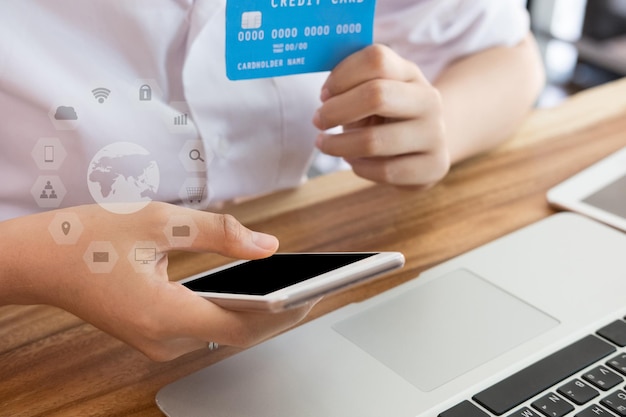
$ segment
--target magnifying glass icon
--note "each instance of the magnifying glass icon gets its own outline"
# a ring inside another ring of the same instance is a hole
[[[189,157],[190,159],[195,161],[200,160],[200,161],[205,162],[203,158],[202,158],[199,150],[197,149],[191,149],[189,153]]]

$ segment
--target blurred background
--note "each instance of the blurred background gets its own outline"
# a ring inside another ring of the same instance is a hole
[[[530,13],[532,29],[539,43],[547,73],[547,85],[537,105],[539,107],[550,107],[558,104],[566,97],[576,92],[626,76],[626,0],[527,0],[526,4]]]

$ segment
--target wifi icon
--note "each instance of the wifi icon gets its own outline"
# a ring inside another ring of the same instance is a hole
[[[97,88],[92,90],[92,95],[93,93],[94,98],[96,98],[98,102],[102,104],[108,97],[111,91],[109,89],[105,88]]]

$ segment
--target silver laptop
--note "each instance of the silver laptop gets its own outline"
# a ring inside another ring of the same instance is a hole
[[[360,303],[351,304],[162,388],[157,395],[157,405],[169,417],[215,416],[294,417],[400,417],[569,416],[588,417],[626,415],[626,234],[577,214],[560,213],[429,269],[418,278]]]

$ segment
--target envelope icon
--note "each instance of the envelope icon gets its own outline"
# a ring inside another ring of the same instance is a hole
[[[93,262],[96,263],[108,263],[109,261],[109,252],[93,252]]]

